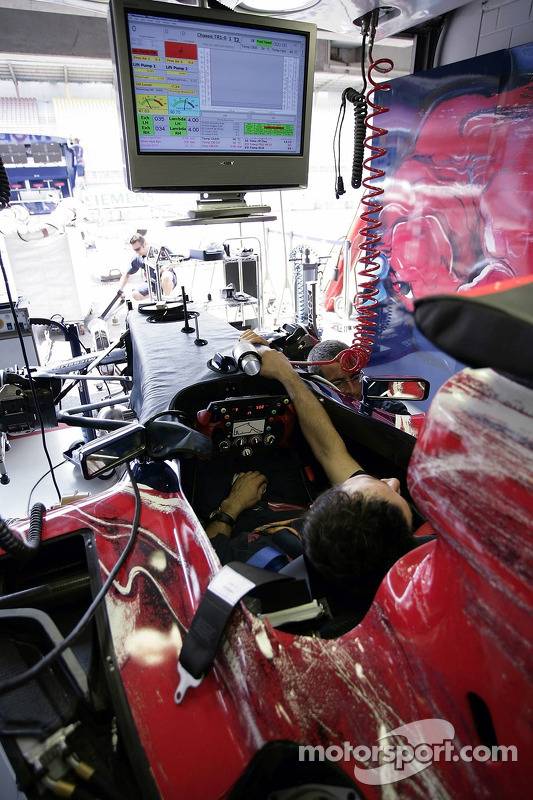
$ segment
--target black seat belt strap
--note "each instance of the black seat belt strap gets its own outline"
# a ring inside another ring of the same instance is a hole
[[[179,683],[174,698],[176,703],[181,703],[188,688],[198,686],[214,661],[221,638],[234,609],[241,599],[257,587],[269,583],[294,581],[290,577],[258,568],[246,563],[232,562],[223,567],[212,579],[197,609],[188,632],[184,639],[178,662]]]

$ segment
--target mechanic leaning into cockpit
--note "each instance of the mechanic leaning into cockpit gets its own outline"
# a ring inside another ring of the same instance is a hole
[[[360,380],[360,373],[349,374],[344,371],[336,357],[347,349],[346,343],[340,340],[328,339],[319,342],[311,349],[307,356],[307,361],[311,363],[307,368],[308,373],[318,375],[331,383],[341,392],[358,400],[362,400],[362,390]],[[400,401],[392,399],[373,400],[373,407],[395,414],[409,414],[407,407]],[[328,362],[332,363],[315,364],[311,362]],[[270,345],[267,341],[263,340],[264,345]],[[255,342],[255,338],[250,340]]]
[[[318,375],[326,380],[340,392],[359,401],[363,398],[359,372],[349,374],[344,371],[336,357],[347,349],[346,343],[336,339],[327,339],[319,342],[311,348],[307,356],[308,365],[307,370],[310,374]],[[410,413],[403,402],[392,399],[385,399],[381,400],[373,400],[373,407],[395,414],[405,415]],[[254,331],[246,331],[240,338],[245,338],[254,344],[275,347],[276,341],[270,342]],[[330,363],[312,363],[314,362],[332,362]]]
[[[413,516],[409,504],[401,495],[399,481],[395,478],[378,479],[366,473],[348,451],[323,407],[280,351],[260,347],[262,376],[281,381],[294,406],[301,429],[315,456],[323,468],[332,487],[323,492],[299,518],[267,525],[232,536],[233,529],[240,514],[258,503],[267,489],[267,478],[258,471],[242,473],[237,476],[228,495],[211,515],[206,531],[223,565],[233,560],[246,561],[264,545],[273,545],[284,551],[294,560],[302,553],[311,586],[318,585],[333,607],[333,613],[342,613],[349,609],[364,616],[385,574],[399,558],[421,542],[412,535]]]

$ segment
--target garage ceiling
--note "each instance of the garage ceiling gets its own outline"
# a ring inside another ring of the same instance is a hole
[[[63,82],[67,83],[112,82],[113,73],[109,49],[106,17],[109,0],[0,0],[0,80],[11,80],[16,84],[28,81]],[[375,6],[375,0],[316,0],[307,4],[311,7],[306,13],[285,15],[309,19],[318,23],[323,20],[328,29],[319,28],[315,80],[315,91],[338,91],[350,85],[358,85],[360,78],[360,32],[351,21]],[[379,40],[374,47],[375,58],[390,57],[396,67],[387,79],[407,74],[411,71],[412,35],[396,36]],[[420,15],[419,6],[424,5],[426,17],[431,13],[428,8],[441,8],[442,4],[457,5],[462,0],[395,0],[397,6],[403,7],[402,16],[404,26],[409,25],[409,14]],[[224,0],[224,5],[235,4],[236,0]],[[187,5],[200,5],[196,0],[191,0]],[[246,0],[238,0],[245,8]]]

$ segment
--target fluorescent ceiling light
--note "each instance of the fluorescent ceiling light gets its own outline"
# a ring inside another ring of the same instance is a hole
[[[236,4],[244,10],[273,14],[293,13],[306,10],[318,4],[321,0],[242,0]]]

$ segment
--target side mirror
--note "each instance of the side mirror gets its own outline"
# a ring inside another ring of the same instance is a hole
[[[423,401],[429,396],[430,384],[428,380],[412,376],[382,376],[374,377],[361,373],[360,379],[362,390],[362,397],[363,401],[389,399],[411,401]]]
[[[110,471],[115,467],[132,459],[146,451],[146,432],[143,425],[136,423],[119,429],[105,436],[96,439],[81,447],[79,453],[80,464],[85,479],[91,479]]]

